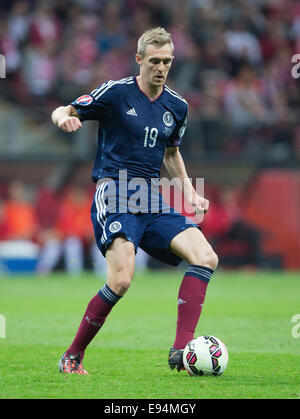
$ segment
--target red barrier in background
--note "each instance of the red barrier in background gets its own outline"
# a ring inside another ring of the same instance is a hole
[[[291,270],[300,269],[300,172],[293,170],[276,170],[272,169],[261,172],[246,190],[242,204],[243,213],[246,220],[262,232],[262,248],[266,255],[279,255],[282,259],[284,268]]]

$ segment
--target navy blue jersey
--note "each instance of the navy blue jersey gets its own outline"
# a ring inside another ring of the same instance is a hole
[[[96,182],[101,178],[106,177],[114,179],[118,179],[120,170],[127,170],[127,178],[141,177],[147,180],[160,177],[160,170],[166,147],[179,147],[187,124],[188,104],[179,94],[164,85],[161,95],[153,101],[140,90],[136,78],[132,76],[118,81],[109,81],[103,84],[89,94],[82,96],[70,104],[76,108],[81,120],[99,120],[98,141],[98,148],[91,179]]]

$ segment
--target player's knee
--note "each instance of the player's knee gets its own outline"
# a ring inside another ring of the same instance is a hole
[[[217,255],[211,247],[206,248],[206,249],[196,253],[192,258],[191,264],[207,267],[213,270],[217,269],[218,263],[218,257]]]
[[[117,280],[117,287],[118,285],[120,295],[123,295],[129,288],[131,284],[131,277],[128,276],[126,277],[119,278],[118,282]]]
[[[115,269],[114,271],[109,273],[108,278],[108,284],[110,284],[113,290],[119,295],[123,295],[129,288],[131,284],[133,273],[131,270],[123,268],[118,268],[120,269]]]
[[[217,254],[212,250],[209,253],[208,257],[207,255],[207,260],[206,262],[207,266],[213,270],[217,270],[216,269],[218,265],[219,261]]]
[[[116,239],[112,247],[107,251],[106,257],[108,264],[108,284],[114,292],[115,291],[119,295],[123,295],[127,291],[130,286],[134,273],[134,249],[131,243]]]

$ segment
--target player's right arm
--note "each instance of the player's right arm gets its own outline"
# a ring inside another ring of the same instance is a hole
[[[73,132],[82,127],[82,122],[88,120],[98,121],[102,124],[111,113],[114,103],[118,103],[121,92],[120,87],[126,83],[133,83],[132,77],[116,81],[109,81],[104,83],[89,94],[82,95],[68,105],[59,107],[52,113],[52,122],[65,132]]]
[[[80,118],[74,106],[70,105],[66,106],[61,106],[55,109],[52,113],[52,119],[53,123],[65,132],[72,132],[76,131],[82,127],[82,124],[79,118]]]

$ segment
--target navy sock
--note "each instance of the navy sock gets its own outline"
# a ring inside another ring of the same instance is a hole
[[[114,305],[118,302],[121,297],[122,299],[122,297],[118,295],[109,288],[107,284],[106,284],[99,290],[98,294],[107,304]]]

